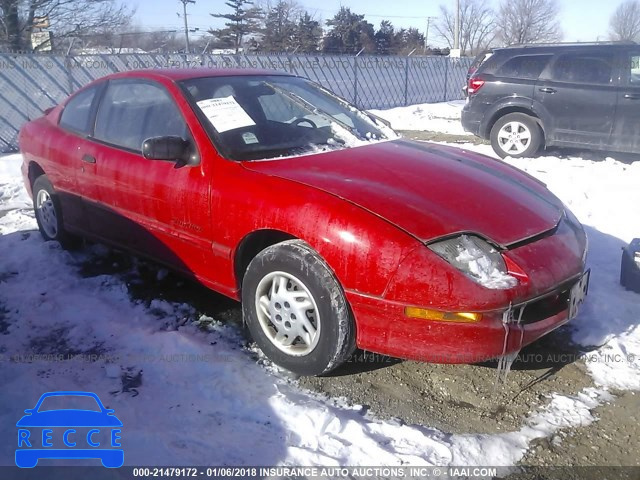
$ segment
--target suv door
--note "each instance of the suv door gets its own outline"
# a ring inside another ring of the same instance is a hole
[[[541,118],[545,129],[546,143],[567,146],[586,146],[602,148],[608,148],[613,128],[617,99],[617,83],[616,51],[587,50],[581,49],[558,54],[542,74],[536,85],[534,96],[534,108]]]
[[[186,273],[193,273],[207,265],[211,258],[210,225],[209,179],[200,165],[177,168],[174,162],[145,159],[141,152],[143,141],[148,138],[164,136],[179,136],[188,141],[196,148],[193,138],[181,111],[167,90],[160,84],[146,80],[135,79],[119,79],[109,81],[96,115],[94,139],[102,144],[96,157],[96,178],[99,210],[93,219],[100,236],[145,255],[151,256]]]
[[[635,48],[624,53],[624,57],[621,61],[620,84],[618,96],[618,102],[611,144],[611,148],[614,150],[636,153],[640,153],[640,48]]]

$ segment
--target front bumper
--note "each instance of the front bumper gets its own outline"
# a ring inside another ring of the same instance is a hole
[[[357,345],[361,349],[395,357],[435,363],[460,364],[484,362],[519,350],[569,321],[569,303],[571,289],[580,279],[574,278],[541,295],[524,301],[517,305],[483,313],[483,319],[476,323],[460,323],[414,319],[404,315],[406,304],[363,295],[355,292],[346,292],[355,316],[357,325]],[[512,319],[520,319],[518,324]]]

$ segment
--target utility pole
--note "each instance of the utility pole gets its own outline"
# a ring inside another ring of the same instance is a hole
[[[186,53],[190,53],[189,32],[188,28],[187,9],[187,3],[191,3],[195,4],[195,0],[179,0],[182,2],[183,6],[183,11],[184,27],[186,46]]]
[[[455,22],[454,33],[454,44],[453,48],[457,51],[460,47],[459,41],[460,39],[460,0],[456,0]]]
[[[437,17],[429,16],[431,17],[427,17],[427,26],[425,36],[425,37],[424,51],[425,55],[428,48],[428,41],[430,25],[431,21],[437,19]]]

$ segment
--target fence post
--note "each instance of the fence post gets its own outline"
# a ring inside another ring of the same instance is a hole
[[[68,85],[68,95],[71,95],[73,92],[73,77],[72,70],[73,72],[73,67],[71,64],[71,56],[69,52],[67,52],[67,54],[64,58],[64,65],[66,72],[67,79]]]
[[[354,105],[358,106],[358,57],[357,54],[354,58],[354,99],[353,101]]]
[[[409,73],[409,61],[410,57],[408,55],[405,60],[405,75],[404,96],[404,106],[408,106],[408,95]]]
[[[445,72],[444,87],[443,98],[443,102],[447,102],[448,79],[448,75],[449,63],[450,59],[449,57],[445,57]]]

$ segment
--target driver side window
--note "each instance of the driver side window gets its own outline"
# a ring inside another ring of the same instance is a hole
[[[97,114],[94,137],[109,144],[136,152],[141,152],[142,144],[147,138],[165,136],[178,136],[185,139],[189,138],[187,125],[170,95],[161,86],[150,83],[124,80],[110,82],[105,93]]]

